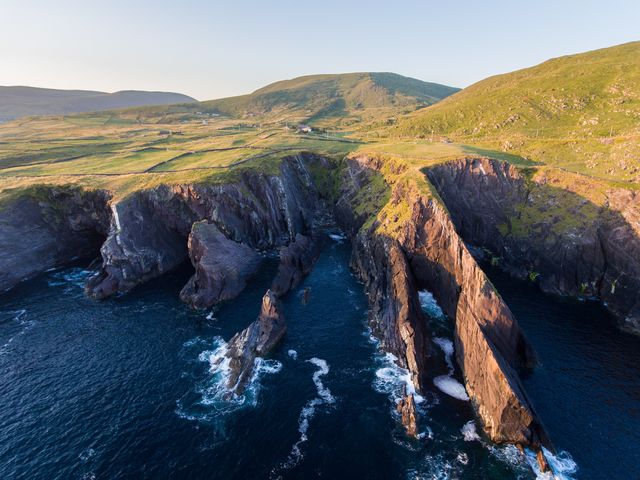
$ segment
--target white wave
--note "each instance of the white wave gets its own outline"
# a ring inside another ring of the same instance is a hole
[[[217,320],[216,319],[214,315],[215,312],[212,310],[207,314],[205,318],[210,321],[215,320]]]
[[[443,375],[434,378],[433,382],[438,389],[450,396],[457,399],[464,401],[469,401],[469,398],[463,385],[459,382],[449,375]]]
[[[178,400],[176,413],[181,417],[190,420],[212,420],[221,415],[225,415],[247,406],[255,406],[261,386],[260,381],[263,375],[279,373],[283,367],[281,362],[271,359],[264,359],[256,356],[252,377],[247,383],[244,393],[240,395],[235,394],[228,386],[231,371],[230,366],[230,359],[226,356],[228,349],[228,344],[220,337],[216,337],[213,343],[214,349],[201,352],[198,356],[199,360],[209,364],[208,377],[197,384],[195,388],[198,400],[187,405]]]
[[[83,290],[87,279],[95,272],[77,267],[56,271],[55,271],[49,275],[49,279],[47,282],[49,286],[65,286],[63,291],[67,294],[72,293],[76,293]]]
[[[570,480],[574,477],[569,476],[577,471],[577,465],[568,452],[564,451],[554,455],[543,446],[543,452],[551,469],[551,472],[542,473],[537,463],[536,454],[532,451],[526,448],[525,452],[526,460],[536,475],[537,480]]]
[[[292,358],[293,360],[297,360],[297,358],[298,354],[296,350],[291,349],[287,351],[288,355],[288,356]]]
[[[340,233],[330,233],[329,236],[331,239],[339,243],[342,243],[347,238],[344,234]]]
[[[467,465],[469,461],[468,455],[466,453],[462,452],[457,455],[456,460],[457,461],[462,464],[465,465]]]
[[[424,312],[428,315],[433,318],[440,319],[445,319],[446,317],[440,306],[439,306],[432,293],[426,290],[418,291],[419,301]]]
[[[397,365],[397,356],[387,352],[382,355],[378,356],[377,361],[383,365],[375,371],[374,389],[378,392],[388,394],[393,403],[393,407],[395,410],[395,404],[402,399],[405,393],[414,395],[414,401],[418,404],[424,402],[424,397],[417,393],[415,386],[412,381],[410,371]]]
[[[452,357],[453,359],[454,349],[453,342],[449,339],[442,337],[434,337],[433,341],[438,345],[445,355],[445,360],[449,369],[451,374],[453,374],[454,368]]]
[[[476,425],[474,421],[470,420],[469,422],[465,423],[463,427],[461,428],[461,432],[465,441],[469,442],[474,441],[480,441],[480,437],[476,430]]]
[[[576,477],[570,476],[578,470],[577,465],[568,452],[564,451],[554,455],[543,447],[543,452],[553,472],[542,473],[537,463],[536,455],[532,450],[526,449],[524,454],[517,449],[514,445],[505,445],[501,446],[493,445],[487,445],[488,450],[499,460],[509,465],[517,470],[529,471],[533,470],[537,480],[572,480]]]
[[[309,440],[307,434],[309,428],[310,420],[315,416],[317,408],[324,404],[333,404],[335,400],[330,391],[322,382],[321,378],[329,373],[329,366],[325,360],[314,357],[306,361],[318,367],[312,376],[313,381],[316,387],[318,396],[310,401],[302,408],[298,422],[298,429],[300,436],[293,446],[289,455],[285,461],[271,471],[270,478],[281,478],[280,471],[290,469],[298,465],[304,456],[302,449],[302,444]]]

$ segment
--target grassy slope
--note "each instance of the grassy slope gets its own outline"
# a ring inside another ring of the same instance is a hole
[[[367,110],[380,110],[380,115],[391,109],[406,109],[410,111],[420,106],[429,105],[457,91],[457,89],[437,84],[429,83],[390,73],[350,73],[306,76],[274,83],[258,90],[249,95],[203,102],[202,106],[209,110],[237,117],[250,116],[282,116],[295,120],[316,123],[323,119],[337,120],[352,117],[360,119]]]
[[[596,177],[640,182],[640,41],[619,46],[553,59],[531,68],[489,78],[475,84],[433,106],[420,110],[409,116],[393,129],[393,134],[426,137],[447,136],[459,142],[498,149],[529,157],[534,160]]]

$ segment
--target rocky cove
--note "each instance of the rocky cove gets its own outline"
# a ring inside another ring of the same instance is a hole
[[[190,261],[195,271],[180,291],[180,299],[201,310],[237,297],[264,262],[264,252],[278,252],[279,262],[268,290],[256,306],[257,320],[230,340],[223,362],[234,372],[228,385],[229,394],[241,394],[253,372],[256,358],[272,353],[287,329],[279,306],[282,298],[313,270],[326,227],[340,226],[352,242],[351,267],[364,285],[369,305],[369,325],[382,350],[392,354],[398,366],[407,370],[411,380],[397,405],[410,435],[418,433],[420,418],[415,399],[427,389],[433,335],[420,302],[419,291],[430,291],[452,324],[455,358],[473,406],[487,437],[493,442],[514,444],[535,454],[540,471],[549,470],[547,455],[555,449],[520,379],[538,360],[515,317],[475,260],[489,258],[514,276],[533,277],[544,291],[575,296],[598,296],[629,330],[636,327],[639,265],[629,261],[638,251],[638,211],[626,190],[611,192],[587,229],[566,229],[551,238],[544,221],[539,235],[525,240],[512,234],[515,215],[537,198],[527,182],[531,180],[507,164],[481,158],[466,159],[434,167],[418,177],[401,161],[364,155],[350,157],[337,163],[308,153],[283,160],[278,176],[249,170],[241,174],[238,181],[219,185],[165,185],[117,200],[104,191],[86,191],[72,187],[40,187],[17,198],[0,212],[0,290],[7,290],[26,279],[79,258],[91,258],[100,250],[97,272],[85,283],[88,296],[98,299],[121,295]]]

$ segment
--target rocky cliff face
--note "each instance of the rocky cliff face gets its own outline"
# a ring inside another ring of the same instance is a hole
[[[320,205],[301,158],[292,158],[283,162],[279,176],[270,176],[254,171],[243,172],[238,182],[221,185],[200,185],[162,186],[152,190],[138,192],[112,206],[113,213],[109,236],[102,248],[103,268],[87,285],[89,295],[99,298],[130,290],[139,284],[156,277],[184,262],[189,254],[197,272],[183,291],[182,298],[197,307],[203,308],[238,294],[247,278],[255,269],[256,256],[248,250],[266,250],[287,244],[299,233],[307,232],[312,226]]]
[[[431,195],[426,193],[409,177],[403,176],[400,168],[397,182],[391,185],[390,200],[373,221],[363,227],[355,238],[353,265],[365,283],[371,306],[372,324],[385,349],[394,353],[411,372],[414,383],[418,389],[424,388],[425,360],[428,353],[426,325],[417,298],[417,288],[427,288],[432,292],[445,312],[455,323],[455,340],[458,363],[463,373],[468,394],[476,407],[487,433],[492,440],[530,446],[536,449],[549,441],[522,386],[516,370],[534,363],[534,355],[513,316],[475,261],[458,235],[444,207]],[[380,160],[361,156],[351,160],[346,169],[351,170],[345,177],[345,196],[349,197],[349,178],[362,178],[362,169],[377,171],[391,168],[381,164]],[[350,198],[357,201],[355,193]]]
[[[107,235],[110,221],[109,196],[105,191],[87,191],[74,187],[34,187],[1,207],[0,212],[0,292],[7,290],[21,281],[32,277],[44,271],[64,264],[74,259],[90,257],[96,254],[101,243]]]
[[[640,334],[640,195],[636,192],[599,185],[593,180],[575,175],[542,171],[535,174],[520,170],[504,162],[480,158],[460,160],[433,168],[427,173],[448,207],[458,231],[467,242],[490,250],[495,263],[512,274],[522,278],[528,277],[538,282],[542,290],[556,294],[599,298],[620,320],[624,328]]]

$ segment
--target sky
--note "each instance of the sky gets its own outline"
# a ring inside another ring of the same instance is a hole
[[[271,82],[307,74],[364,71],[389,71],[431,82],[464,87],[489,76],[537,64],[549,58],[640,40],[640,0],[455,1],[405,0],[368,1],[212,0],[0,0],[0,85],[27,85],[53,88],[113,91],[128,89],[175,91],[203,100],[248,93]]]

